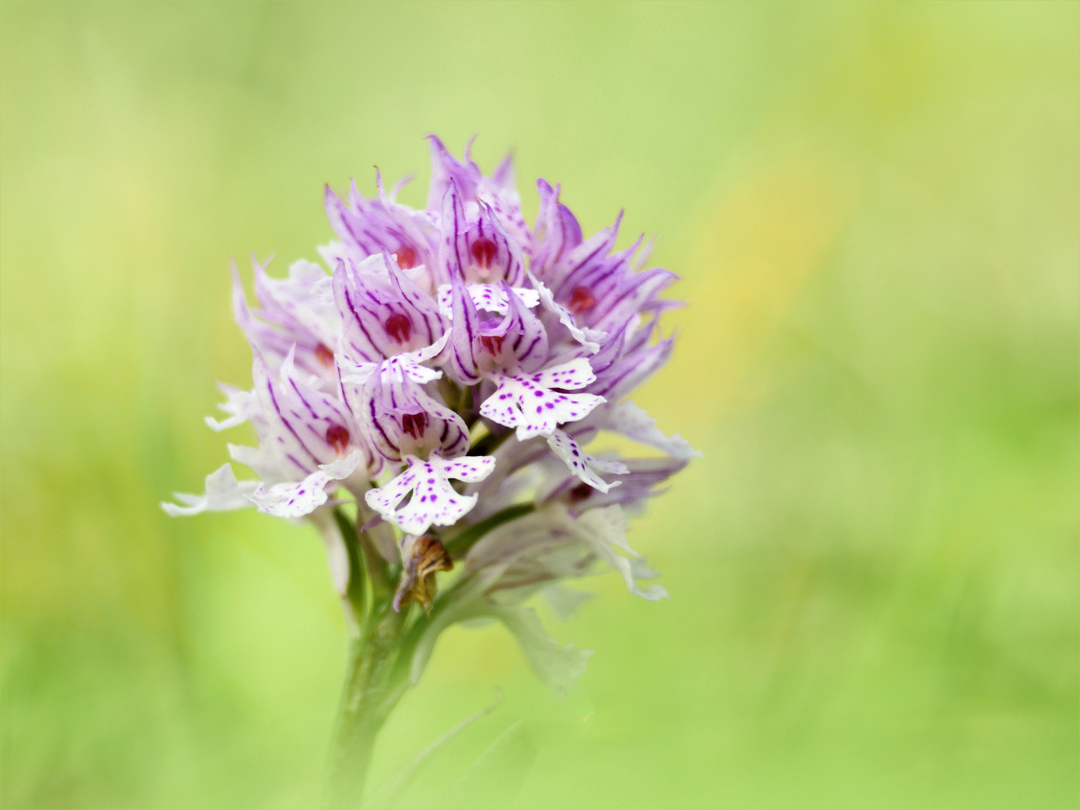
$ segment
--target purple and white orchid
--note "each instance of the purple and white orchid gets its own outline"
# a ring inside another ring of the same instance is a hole
[[[540,589],[554,595],[564,582],[605,568],[617,570],[631,592],[652,600],[667,595],[660,585],[640,586],[637,581],[655,576],[625,542],[626,520],[696,453],[677,435],[670,438],[627,396],[667,361],[673,339],[658,339],[658,316],[675,304],[658,296],[676,277],[664,269],[642,269],[648,253],[640,244],[615,252],[619,221],[586,240],[574,215],[559,199],[560,188],[539,179],[540,210],[533,229],[523,219],[509,157],[487,178],[469,156],[457,160],[432,136],[432,179],[425,211],[399,204],[377,176],[378,196],[365,200],[353,185],[344,201],[327,188],[324,205],[337,239],[319,250],[326,266],[296,261],[285,280],[273,279],[256,263],[253,282],[258,308],[250,308],[235,270],[233,311],[254,353],[252,391],[223,386],[227,419],[206,421],[216,431],[251,422],[258,440],[256,447],[228,445],[231,458],[253,469],[258,480],[238,480],[228,464],[207,476],[205,496],[176,494],[182,505],[162,504],[171,516],[252,506],[269,515],[312,520],[328,544],[332,574],[358,632],[384,601],[398,613],[415,600],[428,612],[400,625],[409,674],[418,677],[440,630],[454,621],[489,614],[516,633],[535,669],[557,686],[566,685],[582,672],[588,651],[559,646],[545,636],[524,600]],[[619,434],[656,452],[635,460],[590,454],[584,447],[602,431]],[[465,562],[450,588],[435,597],[435,572],[449,570],[456,560]],[[355,520],[345,513],[355,503]]]

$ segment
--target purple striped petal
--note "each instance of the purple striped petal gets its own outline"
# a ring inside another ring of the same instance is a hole
[[[466,452],[469,445],[468,429],[461,417],[429,392],[400,367],[384,365],[364,383],[360,397],[361,407],[360,418],[379,453],[392,462],[398,462],[410,455],[425,457],[434,451],[448,457]]]
[[[305,477],[321,465],[331,463],[359,448],[362,438],[349,409],[336,397],[314,389],[299,378],[290,352],[277,379],[260,355],[256,355],[253,367],[253,377],[267,425],[267,435],[264,440],[274,449],[286,478],[294,480]]]
[[[443,352],[442,359],[449,375],[460,385],[471,385],[480,381],[480,373],[475,354],[475,346],[479,337],[480,319],[475,305],[465,285],[461,279],[454,277],[451,282],[451,338]]]
[[[479,181],[477,193],[478,200],[488,205],[502,228],[519,247],[525,255],[532,255],[534,248],[533,235],[522,215],[520,198],[515,181],[512,156],[508,154],[490,178],[484,177]]]
[[[431,267],[434,263],[437,232],[429,218],[416,216],[403,206],[396,205],[382,190],[379,176],[380,199],[367,201],[358,191],[354,181],[350,184],[349,204],[344,203],[327,185],[324,197],[325,209],[332,228],[339,237],[345,255],[357,264],[371,256],[385,252],[396,256],[398,264],[405,271],[422,266]]]
[[[461,162],[452,157],[441,140],[435,135],[426,136],[430,142],[432,167],[427,206],[428,210],[438,210],[442,204],[448,189],[453,185],[464,198],[470,200],[475,199],[481,176],[480,170],[471,159],[471,139],[465,151],[465,161]]]
[[[385,253],[368,258],[357,265],[347,260],[340,262],[333,276],[333,293],[343,323],[340,346],[352,362],[376,363],[388,357],[429,346],[441,337],[447,326],[434,299],[418,288]]]
[[[543,277],[548,271],[582,243],[582,232],[580,226],[571,211],[559,202],[560,186],[553,187],[541,178],[537,183],[540,200],[540,208],[537,219],[534,240],[537,247],[531,263],[531,271],[539,277]]]
[[[525,271],[521,255],[521,246],[507,235],[501,226],[492,208],[485,202],[467,205],[452,182],[443,200],[439,264],[442,284],[457,276],[469,283],[495,283],[505,280],[514,285],[521,285],[525,279]]]
[[[234,317],[253,349],[263,355],[273,369],[279,369],[286,355],[295,348],[295,364],[309,376],[318,376],[330,383],[334,381],[333,352],[323,340],[324,334],[327,338],[337,326],[333,317],[327,315],[321,299],[323,292],[316,287],[328,278],[319,268],[303,263],[294,264],[292,269],[298,270],[286,281],[277,281],[265,276],[264,267],[253,261],[256,280],[256,292],[263,309],[253,312],[248,305],[235,263],[232,267]],[[312,321],[329,316],[331,322],[320,327],[313,326]],[[311,267],[321,273],[321,277],[312,274]]]

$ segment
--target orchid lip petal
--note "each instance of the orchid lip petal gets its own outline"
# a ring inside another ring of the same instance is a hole
[[[387,521],[394,523],[406,534],[423,535],[431,525],[447,526],[452,525],[476,505],[477,495],[468,496],[457,493],[449,483],[451,478],[469,482],[480,481],[487,477],[495,467],[495,458],[474,456],[448,460],[434,455],[425,461],[410,455],[406,460],[408,467],[404,472],[378,489],[369,490],[365,495],[366,503]],[[411,494],[411,499],[402,507],[401,502]]]
[[[480,414],[499,424],[516,429],[518,440],[523,441],[538,435],[550,436],[558,425],[581,420],[604,401],[603,397],[590,394],[572,394],[559,392],[583,388],[595,379],[587,360],[579,358],[573,361],[534,374],[498,375],[494,378],[499,388],[481,405]]]

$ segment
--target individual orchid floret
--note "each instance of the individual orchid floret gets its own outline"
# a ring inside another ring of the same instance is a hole
[[[462,417],[431,393],[417,380],[416,375],[429,369],[391,360],[385,364],[362,385],[363,404],[360,419],[378,452],[389,461],[397,463],[409,456],[426,457],[434,451],[447,458],[464,454],[469,448],[469,430]]]
[[[260,355],[256,355],[253,371],[255,390],[261,405],[264,434],[259,448],[247,448],[248,454],[238,453],[243,448],[231,448],[235,456],[260,472],[269,485],[261,485],[248,497],[261,511],[278,516],[296,517],[303,516],[327,501],[326,488],[333,482],[350,479],[361,466],[365,471],[356,486],[366,479],[369,469],[381,469],[382,461],[375,456],[347,407],[333,395],[315,389],[299,378],[290,352],[277,376],[270,370]]]
[[[256,355],[253,370],[255,390],[260,400],[268,431],[268,440],[282,461],[282,466],[294,474],[306,475],[321,465],[330,463],[349,455],[362,444],[361,434],[351,413],[335,395],[314,389],[298,376],[290,352],[277,376],[270,370],[260,355]]]
[[[585,257],[576,265],[568,261],[567,271],[555,299],[570,310],[583,326],[604,330],[637,312],[649,310],[657,294],[677,278],[671,272],[659,268],[635,273],[630,264],[640,241],[624,251],[608,256]]]
[[[261,309],[253,312],[248,306],[238,272],[233,265],[233,305],[235,319],[255,351],[259,351],[274,370],[279,368],[287,355],[293,351],[295,364],[308,375],[332,383],[334,375],[334,355],[332,349],[340,328],[328,292],[329,276],[319,267],[306,262],[298,262],[291,266],[289,279],[281,281],[270,279],[265,273],[265,267],[253,261],[256,293]]]
[[[325,190],[325,208],[331,225],[341,241],[342,255],[358,263],[371,256],[386,253],[394,255],[398,266],[407,273],[425,267],[429,273],[434,266],[435,249],[438,232],[430,218],[416,215],[409,209],[396,203],[393,193],[387,196],[378,177],[379,200],[367,200],[360,195],[354,181],[350,187],[348,206],[327,186]]]
[[[473,348],[478,368],[485,373],[513,371],[528,372],[540,368],[548,358],[548,342],[546,330],[516,291],[503,281],[503,295],[506,301],[505,313],[502,318],[486,318],[479,323]]]
[[[505,280],[513,286],[521,286],[526,276],[520,245],[506,234],[490,206],[482,201],[475,204],[476,214],[469,216],[455,184],[451,183],[443,200],[439,260],[442,278],[440,284],[458,277],[468,283],[490,284]]]
[[[347,261],[340,261],[333,276],[334,298],[342,320],[340,344],[350,359],[356,362],[376,363],[386,358],[430,346],[445,333],[446,324],[435,300],[416,286],[385,253],[372,256],[357,264]]]
[[[548,357],[548,343],[545,329],[540,321],[530,310],[529,302],[539,300],[533,291],[513,288],[505,281],[499,289],[483,285],[466,286],[456,278],[449,286],[449,310],[451,338],[444,356],[450,376],[461,385],[473,385],[485,376],[493,377],[496,372],[536,371]],[[496,316],[502,310],[503,318]]]

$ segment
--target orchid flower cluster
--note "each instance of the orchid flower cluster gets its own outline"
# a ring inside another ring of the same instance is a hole
[[[326,189],[325,207],[337,240],[319,249],[326,266],[298,260],[283,280],[254,264],[256,308],[250,307],[234,266],[233,308],[254,355],[252,390],[223,386],[225,420],[205,420],[217,432],[251,423],[258,445],[228,445],[232,459],[252,469],[258,478],[238,481],[229,463],[207,476],[204,496],[176,494],[181,504],[162,504],[171,516],[254,506],[267,515],[312,521],[327,543],[332,579],[357,630],[372,596],[358,595],[364,579],[371,594],[382,579],[393,612],[403,614],[411,601],[424,607],[407,664],[415,682],[441,630],[456,621],[487,616],[501,621],[517,636],[532,666],[550,682],[563,687],[582,673],[589,651],[560,646],[547,636],[525,601],[541,590],[561,612],[584,597],[564,583],[609,568],[621,574],[629,591],[651,601],[667,596],[660,584],[642,584],[656,575],[626,542],[626,520],[696,453],[677,435],[669,437],[627,396],[669,360],[674,340],[658,335],[658,317],[676,304],[658,296],[676,277],[664,269],[646,269],[641,241],[616,252],[618,221],[586,240],[573,213],[559,201],[560,187],[538,180],[539,211],[534,228],[525,223],[509,157],[486,177],[466,152],[461,162],[432,136],[432,177],[425,211],[396,202],[401,183],[387,194],[377,174],[378,198],[363,198],[353,183],[346,200]],[[585,446],[604,430],[653,449],[640,459],[590,453]],[[450,587],[436,595],[436,571],[461,570]]]

